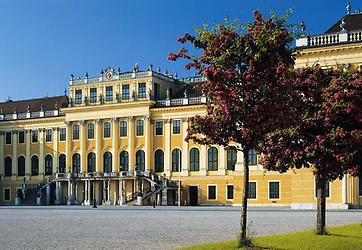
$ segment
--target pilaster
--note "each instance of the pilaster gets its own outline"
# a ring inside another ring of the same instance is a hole
[[[5,135],[4,131],[0,131],[0,181],[2,177],[3,176],[5,175],[4,160],[4,133]]]
[[[17,174],[17,164],[18,162],[17,157],[17,153],[18,135],[18,131],[12,131],[12,175],[11,179],[14,180],[16,180]]]
[[[59,128],[53,128],[53,144],[54,148],[53,159],[53,165],[52,170],[53,168],[53,173],[55,173],[59,172],[58,166],[59,160],[59,145],[58,140]]]
[[[26,147],[25,160],[25,174],[28,180],[30,180],[29,179],[31,175],[31,130],[26,130],[25,147]]]
[[[83,173],[87,172],[87,168],[86,164],[87,162],[86,157],[87,159],[86,152],[86,145],[87,141],[86,136],[86,123],[83,119],[81,122],[80,120],[80,145],[81,167],[81,172]]]
[[[101,122],[98,118],[96,121],[95,119],[95,133],[96,147],[95,152],[96,150],[96,172],[103,172],[101,164],[101,157],[102,159],[101,151],[101,147],[102,143],[101,142],[102,138],[101,134]]]
[[[66,170],[67,172],[71,172],[71,165],[72,153],[71,155],[72,149],[72,131],[71,124],[70,122],[66,122]]]
[[[201,145],[200,156],[200,173],[199,171],[200,176],[206,176],[207,170],[207,154],[206,145]]]
[[[113,118],[112,121],[112,172],[119,172],[120,170],[119,158],[118,151],[119,134],[119,121],[117,118]]]
[[[242,172],[243,170],[243,159],[244,161],[243,152],[239,150],[237,152],[237,161],[235,165],[235,172]]]
[[[43,129],[39,129],[39,176],[42,178],[44,178],[45,169],[44,162],[44,134],[45,129],[41,128]]]
[[[164,160],[165,168],[165,173],[167,177],[170,177],[171,173],[171,123],[170,119],[167,119],[165,122],[165,156]]]
[[[147,115],[144,117],[145,131],[145,169],[146,171],[150,171],[151,169],[151,160],[152,156],[151,149],[151,128],[150,130],[151,125],[150,121],[150,117],[151,116]]]
[[[219,160],[218,175],[225,175],[226,157],[227,159],[226,154],[226,152],[224,146],[220,146],[219,148],[220,154]]]
[[[134,117],[130,116],[128,119],[128,144],[129,162],[129,170],[132,171],[135,169],[135,154],[134,149],[135,131],[135,124]]]
[[[181,175],[184,176],[188,176],[189,164],[189,143],[184,140],[183,139],[182,146],[182,170]],[[188,120],[186,119],[184,119],[182,125],[182,136],[186,138],[188,125]]]

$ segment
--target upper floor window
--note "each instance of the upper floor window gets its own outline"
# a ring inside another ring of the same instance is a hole
[[[90,88],[90,92],[89,101],[91,103],[96,103],[97,101],[97,88]]]
[[[11,144],[12,142],[12,132],[6,132],[5,135],[5,143],[7,144]]]
[[[46,129],[46,142],[51,142],[52,140],[52,130],[50,129]]]
[[[60,134],[60,141],[65,141],[66,139],[66,128],[60,128],[59,132]]]
[[[257,165],[257,153],[255,149],[250,149],[249,152],[249,164],[252,165]]]
[[[32,143],[37,143],[38,141],[38,130],[32,130]]]
[[[136,123],[136,136],[143,136],[144,134],[144,121],[142,120],[137,120]]]
[[[81,104],[82,102],[82,91],[81,89],[77,89],[76,91],[75,89],[75,104]]]
[[[111,86],[106,86],[106,101],[109,102],[113,100],[113,87]]]
[[[94,124],[92,123],[88,123],[87,128],[88,139],[94,139]]]
[[[218,170],[218,152],[217,148],[213,147],[210,147],[208,150],[208,170],[210,171],[214,171]]]
[[[173,120],[173,134],[180,134],[180,120]]]
[[[123,84],[122,87],[122,100],[127,100],[131,97],[129,96],[130,94],[130,89],[129,84]]]
[[[181,171],[182,157],[182,153],[180,149],[174,149],[172,152],[172,170],[173,172],[177,172]]]
[[[230,170],[234,171],[235,169],[235,165],[237,161],[237,153],[235,149],[231,149],[227,150],[227,170]]]
[[[163,122],[161,121],[156,121],[155,123],[156,135],[163,135]]]
[[[104,128],[104,138],[110,138],[111,136],[110,126],[110,122],[104,122],[103,126]]]
[[[18,136],[19,136],[18,139],[19,144],[21,144],[25,143],[25,131],[19,131]]]
[[[120,136],[123,137],[127,136],[127,121],[120,121]]]
[[[192,148],[190,151],[190,171],[199,171],[199,150],[196,148]]]
[[[72,126],[73,130],[72,133],[73,131],[73,140],[79,140],[79,125],[76,124]]]
[[[139,83],[138,86],[138,98],[146,98],[146,83]]]

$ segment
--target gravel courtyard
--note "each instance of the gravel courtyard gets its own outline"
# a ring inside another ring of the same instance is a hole
[[[240,208],[222,207],[158,207],[154,209],[150,207],[100,207],[96,209],[88,207],[0,207],[0,249],[139,249],[171,249],[176,247],[205,242],[227,240],[235,238],[239,227]],[[250,229],[253,235],[266,235],[308,229],[314,226],[315,216],[315,211],[300,211],[284,209],[262,209],[250,208],[249,215]],[[329,226],[362,222],[362,210],[349,210],[347,211],[327,211],[327,222]]]

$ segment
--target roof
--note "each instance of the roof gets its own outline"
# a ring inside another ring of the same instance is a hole
[[[63,95],[61,96],[47,97],[41,98],[24,100],[14,101],[8,101],[0,103],[0,113],[5,114],[12,114],[16,110],[17,113],[26,113],[28,109],[29,106],[31,111],[31,112],[35,112],[40,111],[42,106],[44,111],[49,110],[55,110],[57,106],[59,108],[63,108],[68,106],[68,100],[67,96]]]
[[[343,19],[344,18],[346,22],[346,30],[349,32],[353,31],[362,30],[362,13],[358,13],[354,14],[349,14],[345,16],[342,18],[325,32],[325,34],[333,33],[337,33],[341,31],[341,27],[340,26],[341,22]]]

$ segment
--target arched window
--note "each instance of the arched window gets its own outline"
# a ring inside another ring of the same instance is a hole
[[[35,154],[33,157],[32,155],[31,162],[31,175],[33,176],[37,176],[39,173],[39,159]]]
[[[18,176],[25,176],[25,157],[23,156],[19,156],[18,159]]]
[[[90,152],[87,157],[88,166],[87,167],[87,171],[90,172],[96,172],[96,157],[95,153],[91,152]]]
[[[112,171],[112,154],[109,152],[105,152],[103,158],[104,162],[103,160],[103,172],[106,173],[111,173]]]
[[[231,149],[227,150],[227,170],[231,170],[234,171],[235,169],[235,165],[237,161],[237,151],[234,149]]]
[[[164,152],[160,149],[159,149],[155,151],[155,155],[154,162],[155,172],[163,172],[164,170]]]
[[[72,169],[73,171],[71,172],[76,173],[80,173],[80,168],[81,164],[80,159],[81,161],[80,156],[80,154],[79,153],[75,153],[72,157]]]
[[[127,151],[122,151],[120,154],[120,171],[129,171],[129,156]]]
[[[136,165],[137,169],[135,170],[140,171],[145,171],[145,154],[143,150],[138,150],[136,153]]]
[[[190,151],[190,171],[199,171],[199,149],[196,148],[192,148]]]
[[[172,170],[173,172],[177,172],[181,171],[181,150],[179,149],[174,149],[172,152]]]
[[[11,176],[12,174],[12,158],[9,156],[5,158],[5,176]]]
[[[218,152],[217,148],[213,147],[210,147],[208,150],[208,170],[210,171],[214,171],[218,170]]]
[[[53,159],[51,155],[47,155],[45,158],[45,175],[51,175],[52,173],[52,171]]]
[[[59,173],[65,173],[66,171],[66,158],[65,154],[61,154],[59,157]]]

